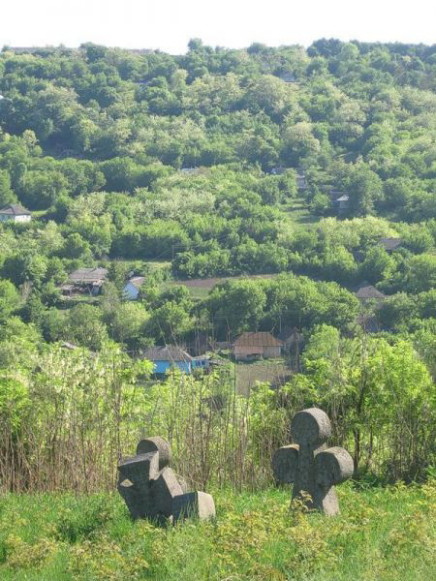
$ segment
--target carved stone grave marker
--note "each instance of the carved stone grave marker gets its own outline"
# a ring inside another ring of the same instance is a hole
[[[160,522],[165,522],[168,518],[172,517],[174,521],[192,516],[201,519],[205,519],[215,516],[215,508],[212,496],[203,492],[197,492],[187,493],[185,484],[174,472],[169,466],[171,459],[171,451],[169,443],[161,437],[152,437],[140,441],[137,447],[136,456],[123,460],[118,467],[119,473],[118,490],[125,501],[132,518],[150,518]]]
[[[328,515],[334,515],[339,513],[339,506],[334,485],[339,484],[352,476],[354,469],[353,459],[345,449],[338,447],[327,448],[326,443],[331,434],[331,423],[326,413],[319,408],[309,408],[297,413],[291,423],[291,436],[294,444],[279,448],[273,456],[272,465],[275,478],[278,483],[294,483],[292,499],[302,499],[308,507],[317,509]],[[304,493],[310,495],[309,501]]]

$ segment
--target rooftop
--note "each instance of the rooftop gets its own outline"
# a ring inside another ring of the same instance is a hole
[[[187,362],[191,362],[192,358],[189,354],[182,349],[176,346],[168,345],[166,346],[159,346],[147,349],[143,353],[143,358],[152,361],[169,361],[176,362],[180,361]]]
[[[386,298],[384,294],[377,289],[372,285],[366,284],[362,284],[358,289],[355,294],[356,297],[360,299],[382,299]]]
[[[136,276],[132,277],[126,282],[131,284],[137,289],[139,289],[141,287],[145,280],[145,277],[143,276]]]
[[[386,237],[388,238],[381,238],[380,240],[380,244],[388,251],[397,249],[402,243],[402,239],[400,238]]]
[[[104,281],[107,275],[108,271],[106,268],[96,267],[98,268],[81,268],[74,271],[69,275],[68,281],[74,283],[80,283],[91,284],[100,282]]]
[[[282,342],[274,337],[271,333],[267,332],[245,332],[238,337],[234,342],[234,346],[243,347],[241,346],[266,347],[275,347],[282,346]]]
[[[31,215],[31,212],[29,211],[21,205],[19,204],[10,204],[0,209],[0,214],[7,215],[16,215],[14,216],[23,215]]]

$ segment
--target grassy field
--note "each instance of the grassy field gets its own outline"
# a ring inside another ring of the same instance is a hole
[[[272,490],[256,493],[220,492],[216,494],[217,520],[208,523],[190,522],[174,527],[158,528],[147,521],[132,523],[118,494],[105,494],[86,497],[69,494],[7,495],[0,498],[0,577],[1,581],[121,580],[146,579],[168,581],[292,581],[418,581],[436,579],[436,483],[422,487],[397,487],[359,491],[346,484],[340,488],[341,516],[330,518],[317,514],[308,514],[299,508],[289,511],[289,490]]]
[[[283,385],[292,377],[292,371],[282,359],[259,360],[251,363],[237,363],[235,367],[237,393],[248,394],[250,390],[259,382],[267,382],[276,387]]]

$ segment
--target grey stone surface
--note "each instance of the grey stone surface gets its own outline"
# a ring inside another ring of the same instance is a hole
[[[309,508],[315,508],[329,515],[339,514],[339,507],[334,485],[339,484],[352,476],[354,469],[354,464],[350,455],[345,449],[338,447],[327,448],[326,442],[331,434],[331,425],[327,414],[318,408],[309,408],[296,414],[291,423],[291,436],[295,444],[282,447],[274,454],[272,461],[273,472],[277,482],[294,484],[292,499],[302,499]]]
[[[184,494],[183,491],[179,483],[175,474],[171,468],[165,467],[160,474],[159,478],[151,484],[151,510],[156,512],[156,514],[168,517],[172,515],[172,505],[174,497]]]
[[[162,524],[172,517],[174,521],[191,515],[201,519],[215,516],[215,508],[213,498],[208,494],[201,492],[195,492],[187,493],[185,481],[177,476],[169,466],[171,458],[171,451],[169,443],[161,437],[151,437],[140,441],[137,447],[137,455],[126,459],[118,465],[119,477],[117,489],[124,500],[133,518],[150,518]]]
[[[173,500],[173,514],[175,521],[185,518],[194,517],[194,518],[205,519],[214,518],[216,513],[214,501],[212,496],[203,492],[192,492],[177,496]]]
[[[152,452],[159,452],[159,469],[163,469],[165,466],[169,466],[171,459],[171,449],[169,443],[163,438],[159,436],[147,438],[142,440],[138,443],[136,453],[137,455]]]

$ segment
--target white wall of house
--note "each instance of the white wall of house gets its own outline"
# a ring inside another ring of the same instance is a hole
[[[30,222],[31,220],[31,215],[14,215],[0,214],[0,221],[3,222],[9,221],[18,222]]]

